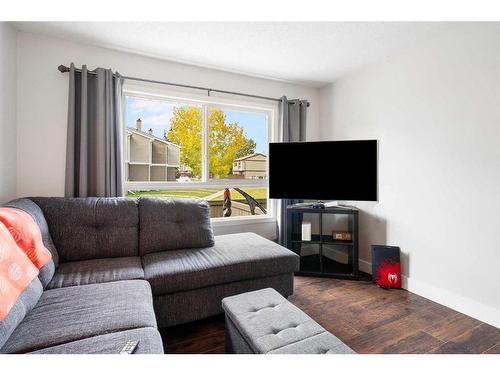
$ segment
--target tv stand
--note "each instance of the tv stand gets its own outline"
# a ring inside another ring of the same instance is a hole
[[[359,261],[358,210],[354,207],[325,205],[321,208],[317,208],[315,202],[288,205],[286,209],[285,232],[286,230],[285,246],[300,256],[300,269],[295,275],[332,277],[348,279],[358,279],[360,275],[358,265]],[[340,240],[332,237],[333,229],[350,232],[352,237],[350,240]],[[302,234],[302,224],[305,221],[311,222],[311,234],[310,239],[303,239]],[[342,228],[338,228],[336,217],[345,223]]]

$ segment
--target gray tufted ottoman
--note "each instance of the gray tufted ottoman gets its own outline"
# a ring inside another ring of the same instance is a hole
[[[288,301],[274,289],[269,288],[241,294],[222,299],[222,305],[226,315],[226,353],[255,354],[350,354],[355,352],[332,334],[328,332],[306,314]]]

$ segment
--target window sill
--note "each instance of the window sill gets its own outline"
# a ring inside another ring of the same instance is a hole
[[[210,223],[215,227],[237,226],[245,224],[262,224],[269,223],[273,224],[277,222],[276,218],[272,216],[268,215],[263,215],[259,216],[246,216],[223,218],[212,218]]]

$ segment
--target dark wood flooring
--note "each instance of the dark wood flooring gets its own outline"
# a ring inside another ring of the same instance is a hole
[[[288,299],[308,314],[326,329],[341,339],[358,353],[477,353],[500,354],[500,329],[494,327],[424,298],[404,290],[385,290],[377,287],[370,282],[306,277],[295,277],[295,294]],[[166,353],[224,353],[224,320],[222,315],[167,329],[162,332]]]

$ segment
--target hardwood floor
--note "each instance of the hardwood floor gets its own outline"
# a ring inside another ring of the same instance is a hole
[[[308,314],[326,329],[338,337],[358,353],[477,353],[500,354],[500,329],[499,329],[404,290],[385,290],[377,287],[370,282],[306,277],[295,277],[295,294],[288,299]],[[166,353],[224,353],[224,316],[217,316],[203,320],[167,329],[162,332]]]

